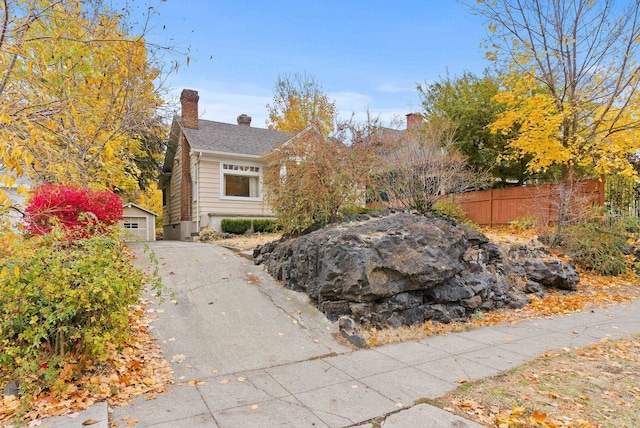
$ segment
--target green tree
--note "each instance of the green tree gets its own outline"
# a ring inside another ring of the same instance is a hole
[[[586,167],[597,173],[635,174],[628,156],[640,150],[640,140],[634,137],[640,127],[639,96],[640,74],[638,44],[640,40],[640,2],[618,2],[611,0],[565,0],[547,1],[479,0],[470,5],[471,9],[488,18],[490,34],[488,58],[497,62],[504,71],[504,89],[494,98],[506,107],[491,127],[494,132],[509,134],[515,125],[520,132],[508,140],[515,158],[530,156],[527,170],[534,172],[547,170],[556,164],[562,168],[562,177],[571,183],[577,167]]]
[[[503,155],[508,151],[508,136],[491,132],[488,126],[496,120],[498,115],[504,111],[504,107],[493,100],[499,89],[499,79],[487,73],[481,78],[466,71],[462,76],[453,78],[448,76],[432,84],[416,85],[421,99],[426,119],[438,119],[447,121],[454,128],[453,144],[461,153],[467,157],[469,166],[479,171],[489,171],[498,181],[495,185],[504,185],[508,182],[524,183],[530,176],[526,171],[528,156],[513,160],[504,159]]]
[[[312,75],[295,73],[280,75],[274,87],[274,93],[273,104],[267,104],[269,115],[266,123],[269,129],[274,129],[286,132],[296,133],[301,131],[310,125],[314,125],[325,135],[330,135],[334,130],[334,125],[337,115],[337,110],[335,106],[335,102],[331,101],[323,91],[321,86]]]

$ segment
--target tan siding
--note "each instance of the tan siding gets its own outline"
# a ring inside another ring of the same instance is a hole
[[[201,159],[200,164],[200,186],[199,203],[201,215],[215,214],[245,216],[255,216],[260,217],[273,215],[266,202],[262,201],[249,201],[220,199],[220,168],[221,162],[234,162],[229,160],[209,159],[207,160]],[[236,161],[242,163],[242,160]]]
[[[181,183],[182,179],[180,171],[179,163],[181,160],[181,145],[179,142],[179,146],[176,152],[172,169],[172,174],[170,184],[170,192],[167,199],[169,206],[169,210],[170,218],[162,222],[165,224],[175,224],[180,222],[180,209]]]
[[[201,161],[200,178],[200,206],[201,213],[206,214],[212,211],[219,202],[219,188],[220,184],[219,173],[219,162],[205,161]]]
[[[120,222],[124,227],[124,223],[139,223],[139,229],[129,229],[128,232],[138,237],[142,240],[148,240],[152,241],[155,240],[155,217],[148,213],[135,207],[125,207],[123,213],[123,218]]]

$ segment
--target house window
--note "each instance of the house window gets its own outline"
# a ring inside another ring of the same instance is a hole
[[[257,166],[249,165],[227,164],[222,164],[222,175],[221,198],[234,198],[260,200],[261,196],[260,194],[261,168]]]
[[[170,184],[168,182],[162,189],[162,206],[165,207],[167,206],[167,202],[169,194],[169,188]]]
[[[136,221],[136,223],[129,223],[125,222],[124,224],[124,228],[127,229],[139,229],[139,225]]]

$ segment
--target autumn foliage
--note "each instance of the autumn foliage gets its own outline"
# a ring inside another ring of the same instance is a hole
[[[38,234],[42,234],[50,232],[54,224],[59,224],[68,234],[87,236],[89,226],[94,226],[94,232],[104,232],[108,226],[115,225],[122,218],[123,208],[120,198],[112,192],[95,190],[71,185],[56,185],[47,183],[38,187],[33,190],[29,204],[25,210],[28,215],[26,225],[28,230]]]
[[[637,114],[640,84],[640,72],[638,68],[640,32],[640,2],[590,1],[541,1],[513,2],[506,0],[487,1],[480,0],[469,7],[489,20],[488,58],[503,68],[503,88],[493,99],[505,107],[490,128],[494,132],[509,137],[509,152],[503,158],[513,161],[528,160],[527,170],[531,173],[547,170],[553,166],[561,167],[563,178],[570,181],[578,168],[603,174],[619,173],[626,176],[635,176],[631,156],[639,150],[636,134],[640,126]]]
[[[26,0],[6,2],[0,10],[0,89],[0,156],[3,166],[0,170],[0,180],[5,180],[5,186],[18,176],[27,176],[39,181],[75,183],[102,189],[115,188],[124,191],[134,191],[154,174],[166,130],[158,115],[158,107],[163,104],[158,87],[160,67],[149,43],[134,29],[128,27],[129,17],[126,8],[112,9],[100,0],[81,1],[77,0],[55,1]],[[6,196],[0,188],[0,203],[6,202]]]
[[[329,135],[334,129],[334,122],[338,113],[334,101],[330,101],[319,83],[310,75],[296,73],[292,75],[287,74],[279,76],[274,88],[274,95],[273,104],[268,104],[269,116],[267,122],[268,128],[287,132],[298,133],[310,125],[315,125],[324,135]]]
[[[0,404],[0,423],[5,418],[31,420],[39,417],[83,408],[98,399],[114,398],[125,401],[134,391],[153,393],[162,391],[166,382],[158,380],[151,373],[157,368],[167,380],[170,372],[164,363],[153,369],[139,370],[143,358],[128,344],[139,339],[147,331],[138,329],[141,310],[138,305],[142,287],[146,283],[159,294],[161,286],[158,276],[146,274],[133,266],[131,252],[121,240],[118,222],[122,217],[123,207],[119,197],[110,191],[101,191],[69,185],[45,184],[33,189],[27,211],[26,228],[34,234],[16,234],[7,229],[0,233],[0,277],[0,385],[19,384],[19,394],[8,394]],[[116,370],[127,371],[127,376],[119,376]],[[97,374],[95,368],[98,364],[101,368]]]
[[[364,205],[364,191],[366,183],[370,176],[364,152],[355,147],[347,146],[335,139],[326,137],[314,128],[310,128],[285,144],[278,147],[265,156],[267,166],[264,177],[265,193],[271,207],[275,213],[279,224],[285,232],[299,233],[312,226],[323,226],[339,219],[344,210]]]

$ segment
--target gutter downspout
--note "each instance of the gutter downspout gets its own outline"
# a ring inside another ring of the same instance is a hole
[[[200,161],[202,154],[201,150],[198,154],[196,165],[196,195],[197,199],[196,204],[196,211],[197,223],[196,221],[197,228],[197,232],[200,233],[200,180],[199,176],[200,166]]]

